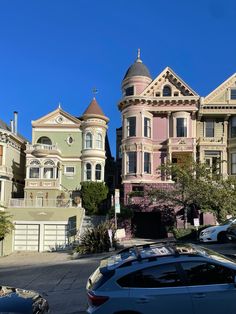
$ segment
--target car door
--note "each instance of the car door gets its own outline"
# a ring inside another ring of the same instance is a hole
[[[183,285],[183,281],[178,270],[178,266],[174,263],[170,263],[141,269],[122,278],[118,283],[124,286],[129,286],[130,290],[129,304],[133,310],[143,314],[152,314],[156,313],[161,314],[167,314],[180,313],[193,314],[193,309],[191,299],[187,287]]]
[[[210,314],[208,313],[221,314],[223,313],[228,314],[236,314],[235,306],[236,294],[236,290],[234,282],[235,271],[220,264],[203,261],[193,261],[191,262],[186,262],[182,263],[183,270],[186,277],[188,289],[192,299],[194,310],[194,314]]]

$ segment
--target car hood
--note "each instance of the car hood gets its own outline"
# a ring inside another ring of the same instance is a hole
[[[5,286],[0,286],[0,308],[1,312],[22,313],[26,314],[30,313],[32,314],[32,303],[40,296],[37,292]]]

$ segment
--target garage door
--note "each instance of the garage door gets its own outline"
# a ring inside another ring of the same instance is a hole
[[[39,249],[39,225],[37,224],[17,224],[15,225],[14,236],[14,250],[17,251],[38,251]]]
[[[61,224],[62,225],[54,224],[56,225],[51,224],[47,225],[45,223],[44,228],[44,241],[43,250],[46,251],[58,250],[63,249],[67,246],[68,242],[67,233],[67,225]]]

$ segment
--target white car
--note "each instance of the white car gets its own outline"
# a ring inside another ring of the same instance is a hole
[[[199,239],[202,242],[226,242],[227,240],[226,232],[228,228],[229,227],[234,223],[236,222],[236,217],[233,217],[225,221],[219,225],[208,227],[200,232]]]

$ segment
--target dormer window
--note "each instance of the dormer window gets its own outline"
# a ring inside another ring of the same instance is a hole
[[[171,96],[171,88],[167,85],[165,85],[163,89],[163,97],[166,97]]]

